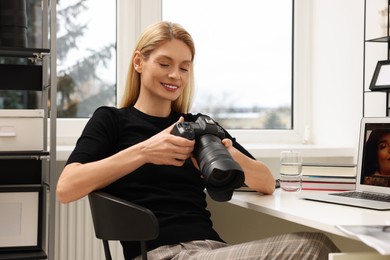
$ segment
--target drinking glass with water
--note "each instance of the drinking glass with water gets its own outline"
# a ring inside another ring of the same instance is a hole
[[[280,155],[280,179],[279,177],[280,187],[284,190],[293,192],[300,191],[302,186],[302,180],[301,176],[302,170],[302,158],[300,152],[296,151],[282,151]]]

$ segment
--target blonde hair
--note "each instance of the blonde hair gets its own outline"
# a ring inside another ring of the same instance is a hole
[[[144,58],[148,59],[151,53],[162,44],[173,39],[181,40],[183,42],[189,47],[192,54],[191,61],[193,62],[195,54],[195,48],[193,40],[190,34],[182,27],[178,24],[170,22],[162,21],[148,26],[139,39],[133,52],[132,58],[132,62],[134,58],[136,51],[141,52]],[[134,68],[133,63],[131,62],[129,67],[124,95],[119,106],[121,108],[135,105],[140,93],[140,74]],[[194,90],[194,79],[193,64],[191,64],[189,78],[188,82],[179,98],[172,102],[172,109],[180,113],[187,113],[191,106]]]

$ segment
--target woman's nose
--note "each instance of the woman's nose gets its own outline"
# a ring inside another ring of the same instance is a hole
[[[169,72],[168,77],[171,78],[177,79],[180,78],[179,69],[177,68],[171,68],[173,69]]]

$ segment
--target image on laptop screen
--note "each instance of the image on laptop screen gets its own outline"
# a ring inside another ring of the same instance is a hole
[[[362,157],[362,173],[360,179],[360,184],[374,186],[390,187],[390,123],[367,123],[365,129],[365,135],[364,140],[365,140]]]
[[[312,192],[307,192],[301,193],[302,198],[310,200],[319,201],[338,204],[380,210],[390,210],[390,121],[390,117],[384,117],[378,118],[370,117],[366,117],[361,119],[361,124],[359,134],[359,143],[357,163],[357,175],[356,190],[352,191],[330,192],[326,193]]]

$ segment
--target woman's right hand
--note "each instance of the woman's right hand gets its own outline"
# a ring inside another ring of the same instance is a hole
[[[147,162],[159,165],[166,165],[181,166],[185,163],[183,162],[190,157],[194,148],[195,140],[189,140],[183,137],[176,136],[171,133],[174,127],[177,123],[176,123],[167,128],[159,133],[153,136],[142,143],[141,152],[145,157]],[[178,122],[184,122],[184,118],[181,116]]]

